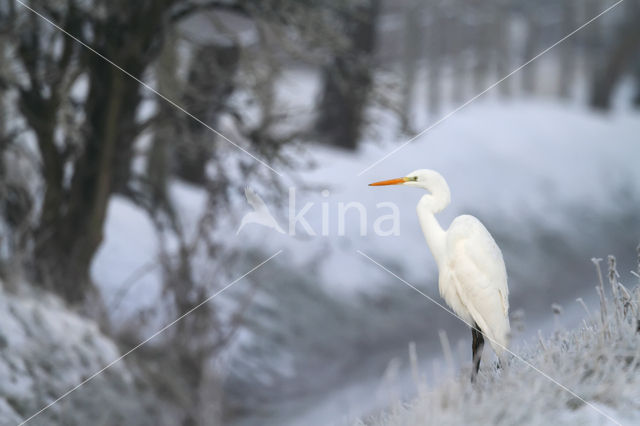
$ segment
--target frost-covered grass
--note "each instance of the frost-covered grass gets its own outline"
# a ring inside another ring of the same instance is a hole
[[[428,389],[425,383],[418,383],[419,395],[413,402],[393,406],[385,412],[361,421],[361,424],[381,426],[414,425],[485,424],[640,424],[640,285],[636,284],[632,290],[628,290],[618,280],[614,259],[609,257],[609,285],[601,283],[596,289],[600,295],[600,312],[587,312],[585,320],[579,329],[554,333],[550,338],[540,338],[534,348],[514,348],[514,353],[553,379],[556,383],[515,357],[511,357],[504,369],[499,370],[485,362],[477,383],[472,385],[466,373]]]
[[[137,425],[144,426],[179,423],[172,403],[161,399],[151,385],[150,374],[140,374],[141,368],[130,358],[120,361],[59,401],[59,398],[120,356],[122,352],[115,342],[103,333],[95,322],[69,309],[59,297],[25,282],[9,284],[0,279],[0,426],[14,426],[28,419],[28,426],[63,425],[75,426],[86,425]],[[163,376],[171,376],[171,372],[163,372]],[[45,411],[39,411],[53,402]]]

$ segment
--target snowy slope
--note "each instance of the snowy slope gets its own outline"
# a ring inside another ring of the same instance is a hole
[[[4,290],[4,283],[0,282],[0,378],[0,425],[14,426],[37,412],[117,358],[121,354],[115,343],[101,332],[96,323],[69,310],[58,297],[21,283],[22,293],[18,294]],[[149,392],[148,384],[144,384],[127,361],[121,361],[31,420],[29,425],[52,425],[121,424],[156,425],[167,412],[163,409],[150,411],[153,404],[160,403]]]
[[[523,355],[523,360],[512,358],[504,370],[484,369],[476,385],[471,385],[466,376],[460,376],[427,390],[425,382],[416,383],[423,390],[411,403],[397,405],[368,419],[363,423],[379,426],[412,425],[452,425],[517,424],[540,425],[550,424],[569,425],[581,424],[588,425],[636,424],[640,421],[639,360],[638,320],[640,297],[640,287],[635,287],[628,298],[614,299],[607,287],[608,300],[592,318],[586,318],[582,326],[574,330],[559,332],[548,338],[543,338],[531,349],[519,347],[517,352]]]

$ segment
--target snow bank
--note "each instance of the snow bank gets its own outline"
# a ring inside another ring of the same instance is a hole
[[[608,295],[599,312],[585,320],[581,328],[567,332],[556,332],[550,339],[541,339],[534,349],[522,347],[515,350],[530,366],[512,357],[505,368],[499,371],[493,366],[483,365],[478,383],[470,385],[467,373],[427,391],[426,383],[417,383],[422,394],[409,404],[398,404],[386,413],[369,418],[361,423],[378,426],[413,425],[440,425],[527,424],[534,425],[553,424],[570,425],[637,424],[640,420],[640,336],[638,332],[639,319],[640,287],[636,287],[629,297],[619,289],[619,297]],[[545,377],[534,369],[542,371],[557,383]],[[570,389],[573,394],[560,386]]]
[[[43,291],[35,290],[23,284],[23,294],[18,295],[5,291],[0,283],[0,384],[0,425],[15,425],[32,415],[118,357],[120,353],[114,342],[104,335],[93,321],[70,311],[59,298]],[[30,425],[66,424],[70,425],[107,424],[124,424],[151,425],[158,424],[159,415],[157,408],[152,411],[152,402],[147,392],[125,361],[121,361],[30,421]]]

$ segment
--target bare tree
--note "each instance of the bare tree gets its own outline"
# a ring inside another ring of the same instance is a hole
[[[640,5],[636,2],[629,2],[624,4],[625,12],[618,25],[617,31],[610,43],[610,46],[602,64],[596,72],[593,79],[592,84],[590,102],[591,106],[595,108],[605,110],[610,108],[611,98],[613,90],[619,82],[625,72],[630,72],[638,57],[638,52],[640,49],[640,25],[637,24],[640,20]]]
[[[601,59],[604,52],[604,38],[603,23],[601,19],[597,19],[591,23],[588,27],[582,30],[578,35],[584,39],[584,64],[586,72],[586,77],[588,81],[592,81],[596,72],[600,65]],[[601,0],[586,0],[584,3],[584,21],[592,18],[602,11]]]
[[[443,18],[441,6],[438,2],[434,1],[427,6],[427,14],[428,18],[427,25],[427,41],[426,45],[427,69],[427,97],[428,113],[432,115],[439,113],[441,103],[441,77],[444,58],[444,42],[441,36],[443,28]]]
[[[372,83],[372,64],[376,33],[376,25],[380,4],[380,0],[366,0],[349,6],[338,13],[339,24],[347,39],[347,46],[342,50],[332,55],[330,62],[323,67],[323,86],[319,109],[319,116],[315,127],[318,137],[326,143],[349,149],[355,149],[359,140],[364,120],[364,110]]]
[[[481,2],[474,2],[472,7],[474,18],[474,24],[471,29],[474,54],[473,81],[473,87],[474,93],[479,93],[485,89],[487,85],[486,81],[489,73],[491,57],[491,26],[493,23],[491,19],[491,3]]]
[[[525,16],[527,28],[526,38],[521,61],[523,62],[528,61],[538,53],[537,49],[539,49],[541,32],[542,31],[538,7],[532,4],[527,4],[530,6],[525,9]],[[537,68],[537,64],[534,60],[520,71],[522,90],[527,93],[534,93],[536,88]]]
[[[169,114],[177,115],[164,104],[149,116],[139,115],[145,94],[136,79],[142,79],[159,56],[169,31],[192,14],[201,11],[225,11],[253,19],[259,15],[280,26],[294,26],[278,20],[270,6],[262,2],[190,1],[164,0],[131,2],[122,0],[66,1],[53,3],[37,0],[30,4],[57,23],[66,31],[83,39],[96,51],[119,66],[114,66],[53,27],[31,12],[8,0],[2,0],[3,21],[5,37],[10,42],[15,78],[0,79],[17,96],[19,113],[35,138],[41,169],[43,200],[33,234],[33,255],[28,270],[33,271],[35,281],[55,290],[70,302],[80,302],[92,287],[89,275],[91,261],[103,238],[103,226],[110,197],[117,191],[148,207],[161,204],[163,182],[154,194],[145,191],[156,178],[165,183],[161,163],[173,167],[173,173],[192,181],[201,181],[208,161],[215,160],[214,139],[210,133],[180,113],[180,127],[184,133],[174,133],[175,139],[163,142],[151,150],[149,176],[134,175],[131,167],[139,136]],[[225,100],[231,91],[238,60],[237,47],[209,46],[198,52],[198,59],[192,62],[183,90],[175,99],[186,104],[201,119],[214,125],[218,116],[226,107]],[[255,145],[261,156],[274,155],[287,139],[265,134],[243,126],[248,143]],[[235,114],[239,126],[244,125],[241,115]],[[187,89],[191,85],[199,87],[197,92]],[[224,186],[224,178],[218,184]]]
[[[226,109],[227,100],[234,89],[234,79],[239,60],[239,47],[233,44],[223,45],[208,44],[199,48],[194,54],[189,66],[189,70],[183,98],[183,105],[192,113],[213,127],[217,127],[219,115]],[[206,166],[214,154],[214,146],[212,142],[215,138],[210,131],[197,122],[190,120],[186,124],[181,136],[171,144],[171,157],[173,161],[172,168],[175,175],[192,183],[201,184],[206,183]]]
[[[415,0],[405,0],[403,5],[404,19],[404,42],[403,61],[402,104],[401,108],[402,128],[404,132],[410,132],[411,126],[411,118],[412,110],[415,99],[415,93],[416,75],[421,54],[420,43],[422,39],[421,16],[422,9],[420,3]]]
[[[468,21],[462,17],[467,13],[463,0],[455,0],[450,2],[443,2],[442,5],[444,14],[443,18],[444,20],[443,27],[448,34],[445,51],[448,53],[448,63],[451,68],[451,74],[453,77],[453,83],[451,89],[451,100],[456,104],[463,103],[467,90],[466,84],[467,80],[467,59],[468,43],[470,39]]]
[[[634,73],[635,85],[636,94],[633,100],[634,104],[636,107],[640,107],[640,57],[636,62]]]
[[[90,285],[89,266],[95,252],[102,240],[102,228],[109,198],[114,191],[127,191],[133,142],[145,124],[136,121],[136,114],[141,98],[139,83],[53,28],[39,17],[25,9],[11,11],[16,24],[12,34],[15,56],[24,77],[17,82],[18,104],[20,112],[35,136],[42,165],[44,195],[39,224],[34,232],[36,262],[32,264],[38,282],[54,288],[70,302],[81,301]],[[154,2],[97,1],[96,7],[71,1],[51,5],[40,1],[32,2],[32,6],[46,14],[71,34],[90,33],[92,46],[139,79],[159,50],[165,26],[173,1],[162,0]],[[86,91],[76,98],[69,96],[71,88],[82,80],[86,85]],[[65,114],[69,119],[67,124],[77,130],[58,134]]]
[[[577,49],[576,38],[570,36],[561,46],[561,54],[559,64],[559,71],[558,94],[561,98],[568,98],[574,85],[576,74],[576,51]],[[568,34],[576,28],[576,17],[578,10],[575,0],[566,0],[562,2],[562,34]]]
[[[501,79],[510,72],[511,54],[512,45],[510,36],[509,25],[511,16],[510,13],[511,0],[495,0],[492,4],[493,13],[491,13],[492,22],[490,24],[493,29],[491,33],[492,42],[496,66],[495,70],[497,75],[496,78]],[[510,96],[512,92],[513,79],[508,79],[499,84],[498,91],[505,96]]]

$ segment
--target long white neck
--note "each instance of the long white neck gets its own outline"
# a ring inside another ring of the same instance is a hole
[[[429,208],[429,204],[424,200],[431,195],[424,195],[418,204],[417,209],[418,218],[425,238],[430,249],[439,267],[444,260],[444,256],[446,248],[446,232],[440,225],[437,219],[436,219],[434,211]]]
[[[417,207],[417,213],[422,230],[428,245],[439,267],[443,264],[446,248],[446,233],[437,220],[435,214],[444,209],[450,202],[450,190],[444,179],[441,178],[432,182],[428,189],[432,192],[423,196],[420,200]]]

